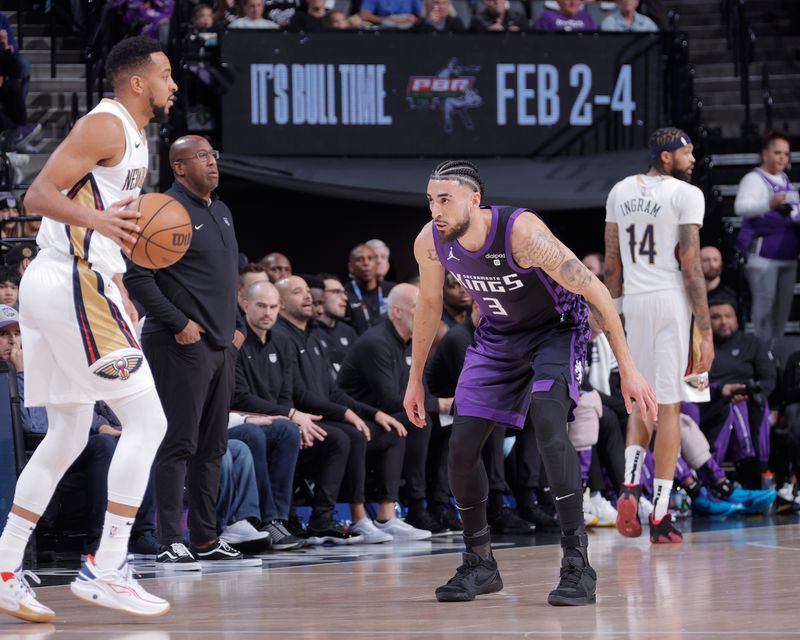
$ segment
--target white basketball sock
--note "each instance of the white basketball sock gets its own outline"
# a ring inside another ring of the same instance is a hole
[[[132,527],[136,518],[118,515],[107,511],[101,540],[95,559],[96,565],[101,569],[119,569],[125,562],[127,555],[128,544]]]
[[[20,568],[22,564],[25,550],[29,539],[35,528],[36,524],[13,513],[9,513],[7,522],[0,539],[0,572],[14,572]]]
[[[654,511],[652,516],[654,521],[659,521],[668,513],[670,496],[673,484],[673,480],[667,480],[656,478],[654,480]]]
[[[641,470],[645,459],[646,449],[638,445],[630,445],[625,448],[625,464],[624,483],[635,485],[641,483]]]

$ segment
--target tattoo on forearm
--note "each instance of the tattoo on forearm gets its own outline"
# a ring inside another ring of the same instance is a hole
[[[606,331],[606,322],[604,317],[600,309],[590,302],[588,300],[587,302],[595,322],[604,334]]]
[[[559,274],[569,290],[576,292],[580,292],[587,288],[591,283],[592,279],[592,274],[580,261],[575,258],[571,258],[562,264],[559,271]]]
[[[436,250],[434,249],[428,249],[427,252],[428,259],[432,261],[439,261],[439,258]]]
[[[605,230],[604,282],[609,291],[614,298],[620,297],[623,293],[623,283],[618,228],[617,224],[607,224]]]
[[[711,331],[707,294],[708,296],[700,260],[699,228],[695,225],[679,225],[679,243],[680,260],[684,283],[697,327],[701,331]]]
[[[539,232],[532,237],[527,239],[518,254],[513,255],[515,259],[522,267],[538,267],[550,271],[554,270],[564,261],[565,253],[562,245],[552,234]]]

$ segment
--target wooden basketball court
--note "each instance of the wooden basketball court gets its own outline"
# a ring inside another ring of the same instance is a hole
[[[612,530],[595,530],[591,537],[590,557],[600,579],[596,606],[556,609],[545,604],[548,591],[555,585],[560,553],[556,545],[497,549],[505,590],[469,603],[436,603],[432,590],[451,576],[459,560],[457,539],[450,544],[451,553],[430,554],[431,543],[412,543],[412,549],[385,547],[372,559],[334,562],[337,548],[324,564],[248,568],[226,573],[160,576],[145,582],[148,588],[172,601],[172,612],[162,619],[137,622],[107,610],[84,605],[70,594],[67,586],[40,587],[39,598],[58,613],[56,624],[32,625],[0,618],[0,639],[25,638],[136,640],[291,638],[374,638],[378,639],[535,638],[771,638],[800,636],[800,526],[796,519],[782,526],[753,526],[731,523],[734,528],[688,533],[683,546],[651,546],[646,538],[626,540]]]

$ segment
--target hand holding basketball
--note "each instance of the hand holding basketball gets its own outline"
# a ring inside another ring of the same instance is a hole
[[[134,199],[130,197],[113,204],[104,211],[93,211],[91,220],[87,227],[93,229],[102,235],[110,239],[120,246],[126,255],[130,256],[130,246],[135,243],[139,227],[138,223],[141,213],[134,208],[127,207]]]

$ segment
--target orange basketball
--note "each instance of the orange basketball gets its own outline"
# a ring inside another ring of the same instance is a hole
[[[132,261],[143,268],[158,269],[168,267],[182,258],[191,244],[192,234],[191,218],[183,205],[168,195],[157,193],[149,193],[141,196],[130,204],[130,208],[138,210],[141,214],[138,223],[141,230],[132,248],[131,255]]]

